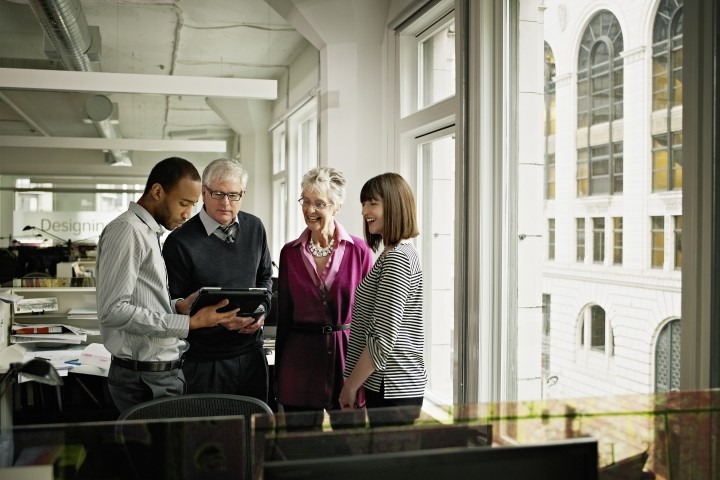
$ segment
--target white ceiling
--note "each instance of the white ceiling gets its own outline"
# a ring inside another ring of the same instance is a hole
[[[89,27],[99,27],[102,46],[98,71],[113,73],[280,80],[295,58],[309,43],[263,0],[96,0],[80,2]],[[118,132],[122,138],[144,140],[171,139],[230,140],[234,132],[221,114],[224,102],[236,109],[237,100],[202,96],[138,94],[130,93],[46,91],[0,88],[0,136],[31,136],[101,138],[96,128],[86,121],[85,104],[88,98],[97,93],[105,94],[115,106]],[[27,0],[0,0],[0,68],[19,68],[29,70],[66,70],[61,61],[49,59],[44,50],[43,29]],[[57,171],[55,150],[26,147],[0,148],[0,174],[27,174]],[[94,173],[119,174],[117,170],[104,162],[102,152],[77,151],[77,157],[99,158]]]

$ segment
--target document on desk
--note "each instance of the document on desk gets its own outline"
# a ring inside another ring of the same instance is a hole
[[[72,345],[64,348],[56,349],[36,348],[30,347],[31,349],[24,354],[23,363],[35,358],[43,359],[50,362],[56,369],[61,376],[66,376],[70,371],[74,374],[82,374],[107,377],[110,364],[111,355],[102,344],[94,343],[87,345]],[[21,381],[27,381],[26,378]]]
[[[69,371],[74,365],[68,362],[78,361],[85,346],[77,346],[73,345],[62,349],[35,349],[25,352],[23,359],[23,363],[27,362],[33,359],[39,359],[48,361],[57,371],[60,376],[67,376]],[[21,383],[31,380],[20,374],[17,382]]]

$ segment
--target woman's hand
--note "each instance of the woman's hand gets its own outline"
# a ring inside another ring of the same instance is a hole
[[[357,394],[358,388],[353,388],[347,380],[346,380],[339,396],[339,402],[341,409],[352,409],[356,408],[356,404]]]

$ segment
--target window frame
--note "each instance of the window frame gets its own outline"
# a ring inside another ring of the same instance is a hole
[[[295,238],[305,227],[301,209],[297,206],[297,199],[300,195],[300,183],[305,172],[319,164],[319,117],[318,113],[319,103],[316,96],[309,96],[292,109],[270,128],[273,144],[272,205],[273,217],[272,250],[273,258],[279,259],[280,249],[289,241]]]
[[[461,83],[456,72],[454,91],[452,96],[441,99],[422,108],[417,108],[421,89],[420,48],[421,41],[451,22],[458,26],[457,15],[457,2],[453,0],[440,0],[431,2],[402,20],[391,22],[388,34],[391,40],[388,46],[397,60],[395,70],[396,83],[394,89],[398,109],[393,120],[396,132],[393,149],[396,153],[398,172],[406,178],[416,194],[419,219],[424,215],[420,208],[424,201],[424,187],[421,183],[421,167],[418,163],[418,152],[422,145],[450,135],[455,136],[454,160],[456,165],[455,183],[458,178],[457,137],[458,87]],[[456,281],[453,285],[454,327],[455,335],[451,342],[452,356],[450,364],[457,366],[457,346],[458,326],[464,324],[457,314],[456,297],[459,286]],[[426,262],[424,253],[429,246],[423,243],[421,227],[421,236],[415,240],[423,263],[424,277],[431,278],[433,265]],[[426,349],[431,341],[432,313],[431,302],[426,301],[424,307],[426,314]],[[456,404],[464,389],[459,387],[457,368],[453,371],[452,402]],[[425,399],[441,407],[448,407],[441,396],[434,395],[432,391],[426,391]],[[458,224],[455,223],[453,248],[457,249]],[[455,198],[462,194],[461,189],[455,188]],[[461,50],[456,43],[455,56]],[[456,276],[453,266],[452,277]],[[428,375],[433,373],[428,368]],[[433,381],[429,379],[428,386]]]

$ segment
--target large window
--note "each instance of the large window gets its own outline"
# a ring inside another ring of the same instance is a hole
[[[398,116],[395,120],[398,133],[399,159],[398,169],[413,187],[417,198],[420,235],[416,240],[422,262],[425,293],[424,309],[428,379],[426,398],[428,404],[447,406],[455,404],[453,376],[448,374],[454,370],[455,306],[455,233],[456,229],[454,200],[455,190],[455,137],[454,122],[456,81],[455,46],[456,35],[454,1],[445,0],[431,3],[405,20],[395,29],[393,38],[398,62],[396,94],[401,108]]]
[[[611,12],[604,10],[594,15],[584,32],[578,56],[577,85],[577,126],[580,131],[578,135],[577,170],[577,196],[621,193],[623,189],[623,150],[621,129],[615,128],[615,123],[623,119],[624,66],[621,54],[623,50],[623,37],[619,22]]]
[[[655,333],[667,318],[680,318],[682,283],[679,268],[682,212],[682,108],[681,59],[682,22],[676,14],[679,0],[639,0],[630,8],[597,0],[546,0],[539,12],[535,1],[457,2],[456,35],[461,39],[457,91],[463,103],[442,111],[445,99],[423,109],[421,84],[402,73],[415,71],[421,55],[417,49],[419,34],[445,21],[445,12],[412,32],[405,40],[416,48],[407,59],[398,55],[398,84],[413,96],[394,99],[401,112],[394,126],[399,136],[417,139],[457,122],[456,187],[462,193],[455,196],[456,225],[455,334],[472,347],[465,351],[456,342],[456,387],[478,392],[478,400],[622,394],[653,389],[653,362],[636,360],[653,350]],[[656,64],[656,15],[674,31],[665,50],[675,63],[661,74]],[[672,78],[675,90],[664,94],[677,100],[672,106],[654,106],[654,86]],[[416,157],[391,144],[389,158],[400,157],[403,171],[411,174]],[[552,329],[541,312],[552,297]],[[672,187],[658,191],[662,169]],[[697,179],[686,165],[685,187]],[[691,132],[685,132],[686,157],[689,151]],[[415,20],[440,4],[428,1],[428,7]],[[548,248],[537,264],[533,263],[542,247]]]
[[[454,321],[454,266],[454,208],[455,174],[453,166],[455,139],[451,128],[421,138],[417,149],[418,159],[418,206],[421,236],[418,242],[421,250],[425,283],[425,311],[429,313],[430,321],[426,322],[426,362],[429,369],[428,389],[432,399],[442,404],[450,404],[453,397],[452,376],[447,375],[453,353]]]
[[[300,195],[300,183],[303,175],[312,168],[318,165],[318,138],[317,99],[311,98],[294,110],[272,129],[273,147],[273,174],[272,178],[273,194],[273,223],[272,254],[274,259],[278,259],[283,244],[298,236],[305,226],[303,221],[301,212],[297,205],[297,199]]]
[[[545,159],[545,199],[555,199],[555,179],[556,175],[555,164],[555,145],[556,111],[556,88],[555,79],[556,75],[555,58],[550,46],[545,41],[544,48],[544,99],[544,109]]]
[[[661,0],[653,27],[652,81],[652,191],[678,190],[682,188],[682,72],[683,43],[682,38],[683,15],[683,0]]]
[[[623,49],[623,35],[618,21],[610,11],[604,10],[594,15],[584,32],[578,57],[578,127],[581,128],[614,121],[623,117],[623,62],[621,56]]]

